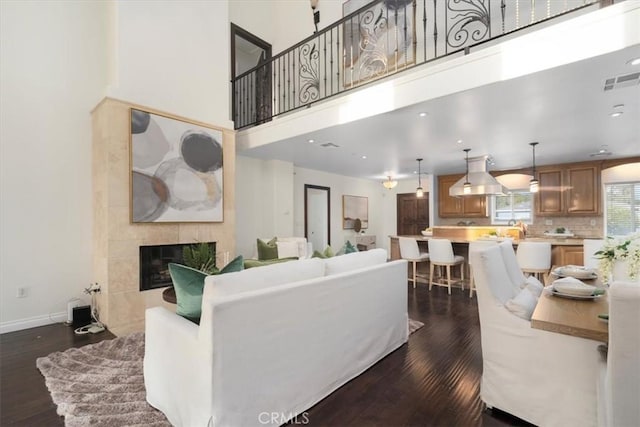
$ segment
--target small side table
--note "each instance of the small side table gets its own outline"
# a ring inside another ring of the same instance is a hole
[[[177,302],[175,290],[173,286],[171,286],[167,288],[162,292],[162,296],[163,300],[169,303],[176,304]]]

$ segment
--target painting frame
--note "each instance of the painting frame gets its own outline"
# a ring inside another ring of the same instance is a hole
[[[361,229],[368,229],[368,197],[364,196],[342,195],[342,213],[343,229],[355,229],[356,220],[360,220]]]
[[[343,18],[361,9],[360,14],[343,24],[343,84],[345,88],[351,88],[366,82],[387,76],[416,63],[416,0],[403,0],[383,1],[367,7],[374,0],[348,0],[343,3]],[[403,34],[397,30],[406,26],[407,30]]]
[[[136,106],[129,108],[129,163],[130,223],[135,224],[200,223],[217,223],[224,222],[224,131],[208,124]]]

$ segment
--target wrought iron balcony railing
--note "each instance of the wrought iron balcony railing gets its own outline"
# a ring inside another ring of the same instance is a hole
[[[238,76],[232,81],[233,117],[236,130],[263,123],[274,117],[315,103],[377,80],[461,51],[468,51],[472,47],[523,29],[596,4],[611,4],[612,0],[375,0],[328,27],[269,59],[264,63]]]

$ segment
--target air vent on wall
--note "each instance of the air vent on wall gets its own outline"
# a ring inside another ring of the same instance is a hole
[[[331,147],[338,148],[339,146],[333,143],[330,142],[326,143],[320,144],[320,146],[325,147]]]
[[[608,91],[610,90],[633,86],[640,84],[640,72],[636,72],[634,73],[628,74],[610,78],[607,79],[604,84],[604,91]]]

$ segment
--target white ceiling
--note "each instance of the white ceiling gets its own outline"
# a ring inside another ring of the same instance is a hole
[[[423,157],[422,172],[437,174],[464,172],[464,148],[471,148],[470,157],[488,154],[496,161],[490,170],[503,170],[530,166],[532,157],[530,142],[537,141],[536,164],[552,164],[595,159],[589,155],[605,146],[613,157],[640,156],[640,87],[636,82],[634,86],[604,91],[604,82],[608,78],[640,71],[640,65],[633,66],[627,63],[630,59],[640,57],[640,44],[623,50],[530,75],[466,91],[361,120],[265,145],[238,153],[252,157],[289,161],[300,167],[360,178],[377,179],[389,174],[400,178],[412,176],[417,167],[416,158]],[[617,104],[624,104],[622,116],[614,118],[609,115]],[[320,145],[329,141],[339,148],[325,148]],[[418,112],[428,112],[427,116],[419,117]]]

